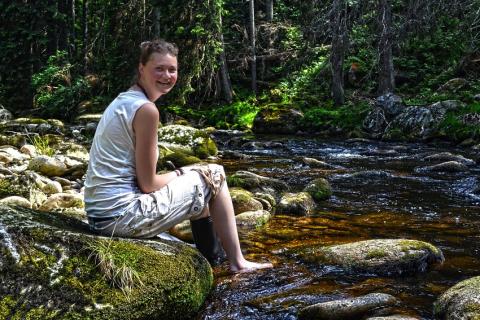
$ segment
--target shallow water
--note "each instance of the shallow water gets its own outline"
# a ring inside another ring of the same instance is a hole
[[[275,269],[252,274],[227,276],[220,267],[216,272],[216,288],[198,319],[296,319],[298,309],[311,304],[375,292],[390,293],[402,301],[396,312],[424,319],[432,319],[433,303],[441,293],[459,281],[480,274],[480,228],[479,165],[470,166],[468,172],[454,173],[428,173],[419,169],[437,162],[424,161],[425,156],[446,151],[476,160],[480,155],[474,151],[443,146],[373,142],[336,142],[319,140],[265,136],[254,140],[267,143],[264,148],[253,150],[232,147],[227,144],[222,148],[251,155],[250,159],[222,161],[229,174],[239,170],[247,170],[286,181],[294,190],[301,190],[312,178],[325,177],[330,183],[334,192],[332,198],[321,203],[313,215],[306,217],[276,215],[262,228],[255,230],[240,230],[243,251],[252,259],[273,261]],[[314,245],[329,245],[376,238],[405,238],[427,241],[440,248],[445,256],[445,263],[419,275],[400,277],[382,277],[366,274],[346,274],[337,268],[325,266],[313,266],[296,260],[294,256],[285,253],[293,248]],[[337,166],[330,170],[312,169],[302,163],[301,157],[311,157]]]

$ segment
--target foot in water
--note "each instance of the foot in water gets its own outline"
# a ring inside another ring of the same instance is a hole
[[[244,261],[240,263],[237,265],[231,265],[229,270],[233,273],[241,273],[254,272],[258,270],[263,269],[271,268],[274,266],[270,263],[258,263],[245,260]]]

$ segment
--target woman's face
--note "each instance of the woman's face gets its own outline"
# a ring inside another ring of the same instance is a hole
[[[153,53],[145,65],[141,63],[139,65],[140,80],[147,91],[150,98],[154,101],[164,94],[168,93],[174,86],[177,80],[177,57],[167,54]]]

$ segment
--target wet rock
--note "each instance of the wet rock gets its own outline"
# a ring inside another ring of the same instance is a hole
[[[278,213],[294,215],[307,215],[311,214],[314,210],[316,206],[315,202],[311,195],[307,192],[300,192],[298,193],[285,193],[282,197],[280,201],[277,206],[277,211]]]
[[[441,250],[428,243],[420,241],[403,239],[374,239],[332,246],[308,248],[300,253],[300,258],[308,262],[324,265],[334,265],[339,266],[349,272],[363,272],[389,276],[409,274],[413,274],[426,271],[427,268],[437,263],[443,263],[444,257]]]
[[[301,120],[305,117],[301,111],[294,109],[290,106],[282,106],[284,107],[267,108],[260,110],[255,117],[253,122],[252,131],[256,133],[281,134],[295,134],[300,128]]]
[[[1,314],[17,319],[30,319],[34,314],[37,319],[185,319],[193,318],[201,307],[212,286],[213,276],[207,261],[193,248],[183,243],[159,240],[111,239],[90,234],[87,225],[76,219],[65,215],[1,206],[0,211],[0,231],[2,238],[0,245],[0,282],[2,286],[2,294],[0,298]]]
[[[460,282],[442,294],[437,300],[434,305],[434,315],[440,319],[458,320],[471,319],[480,319],[480,277],[475,277]]]
[[[372,293],[358,297],[320,303],[300,309],[299,316],[299,320],[328,320],[351,319],[361,319],[378,311],[381,309],[392,307],[398,304],[398,300],[394,297],[388,294],[380,293]]]
[[[234,209],[236,215],[247,211],[251,211],[262,210],[263,206],[261,202],[254,198],[252,193],[244,189],[237,187],[230,188],[230,193]]]
[[[270,212],[269,212],[265,210],[257,210],[255,211],[247,211],[240,214],[236,215],[236,222],[238,226],[257,227],[259,227],[267,223],[271,216]]]
[[[402,315],[392,315],[388,316],[370,317],[366,319],[364,320],[419,320],[419,318],[415,318],[410,316]]]
[[[13,205],[22,207],[27,208],[31,208],[32,206],[31,202],[23,197],[17,196],[9,196],[11,197],[7,197],[0,200],[0,204],[7,205]]]
[[[464,172],[469,170],[467,166],[465,164],[455,161],[446,161],[448,162],[443,162],[439,164],[434,165],[425,167],[417,168],[414,170],[421,172]]]
[[[307,165],[313,168],[330,169],[334,169],[337,167],[320,160],[312,158],[307,157],[303,157],[305,158],[302,158],[302,162]]]
[[[329,198],[332,194],[332,190],[330,185],[328,181],[326,179],[322,178],[317,178],[310,182],[304,189],[304,191],[309,193],[313,198],[314,200],[319,201],[325,200]]]
[[[67,171],[67,167],[64,162],[60,161],[55,158],[50,157],[45,155],[40,155],[30,160],[28,167],[31,170],[38,172],[47,176],[60,176],[64,175]]]
[[[269,203],[269,207],[274,207],[276,206],[276,202],[275,198],[271,195],[266,193],[259,192],[255,192],[254,195],[256,199],[260,201],[263,200],[268,202]],[[270,211],[270,209],[267,209],[267,211]],[[265,204],[264,207],[265,209]],[[264,203],[263,201],[262,203]]]
[[[48,181],[42,189],[42,190],[45,194],[49,194],[62,193],[63,191],[62,185],[59,182],[55,181]]]
[[[238,171],[228,178],[229,186],[236,187],[241,187],[247,190],[256,192],[260,190],[268,190],[268,188],[274,189],[276,193],[289,190],[288,185],[284,182],[280,180],[268,177],[261,176],[247,171]],[[266,193],[271,194],[270,191]]]
[[[250,156],[236,151],[232,151],[226,150],[220,153],[222,159],[246,159],[250,158]]]
[[[102,114],[84,114],[79,116],[75,119],[74,123],[86,125],[88,123],[95,122],[93,123],[98,123],[100,120],[102,116]]]
[[[392,174],[388,172],[380,170],[367,170],[363,171],[355,172],[353,173],[344,175],[355,179],[363,179],[382,178],[387,178],[392,176]]]
[[[50,196],[40,205],[39,210],[44,211],[52,211],[53,209],[66,208],[70,208],[74,207],[79,208],[84,208],[84,203],[83,198],[80,194],[64,193],[57,193]]]
[[[474,160],[466,158],[461,155],[451,154],[453,153],[447,152],[441,152],[443,153],[439,153],[427,156],[423,159],[426,161],[440,161],[444,162],[451,161],[455,161],[463,164],[469,166],[475,165],[476,163]]]

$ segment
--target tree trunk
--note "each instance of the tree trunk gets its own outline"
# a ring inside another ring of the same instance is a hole
[[[222,18],[220,14],[220,38],[222,49],[219,59],[220,59],[220,74],[221,90],[223,94],[223,98],[229,103],[231,103],[233,99],[233,92],[226,59],[225,50],[223,33],[223,29]]]
[[[88,45],[89,40],[88,19],[88,2],[89,1],[85,0],[83,2],[82,11],[82,15],[83,39],[83,43],[82,47],[83,49],[84,73],[86,74],[88,71],[88,49],[89,43]]]
[[[251,54],[251,84],[252,90],[255,94],[257,93],[256,66],[256,54],[255,49],[256,43],[255,45],[256,40],[255,27],[255,5],[254,0],[249,0],[249,23]]]
[[[46,15],[45,19],[46,23],[47,37],[47,55],[49,56],[55,54],[58,49],[58,42],[57,21],[55,17],[58,12],[56,3],[52,0],[47,1]]]
[[[332,41],[330,63],[331,63],[332,83],[332,95],[336,106],[344,105],[344,75],[343,68],[345,53],[348,41],[348,36],[346,22],[347,17],[345,0],[334,0],[332,6],[331,22],[332,28]]]
[[[273,21],[274,7],[274,0],[266,0],[266,18],[268,22],[272,22]]]
[[[153,22],[154,28],[153,27],[154,32],[154,38],[159,38],[161,33],[161,11],[159,7],[157,6],[153,9],[154,15],[154,24]]]
[[[68,19],[69,15],[68,4],[68,0],[61,0],[57,2],[58,8],[59,13],[61,14],[61,18],[57,19],[58,27],[58,49],[66,51],[67,50],[68,42],[68,32],[69,28]]]
[[[76,10],[75,6],[76,6],[75,0],[71,0],[71,4],[70,2],[71,8],[71,36],[70,45],[72,49],[72,53],[76,53],[76,31],[75,27],[76,19]]]
[[[395,85],[394,82],[394,73],[392,49],[392,43],[393,39],[392,32],[392,19],[391,4],[389,0],[379,0],[379,17],[378,19],[380,27],[379,49],[379,67],[378,90],[378,94],[393,93]]]

